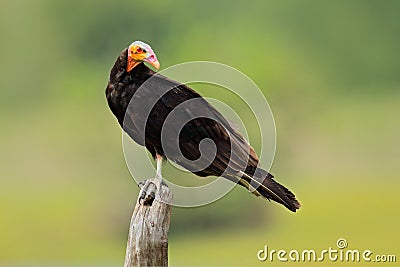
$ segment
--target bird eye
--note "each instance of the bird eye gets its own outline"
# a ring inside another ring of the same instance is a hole
[[[141,53],[143,51],[142,48],[138,47],[136,51],[137,53]]]

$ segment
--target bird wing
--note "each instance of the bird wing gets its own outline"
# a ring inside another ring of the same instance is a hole
[[[249,165],[254,167],[258,165],[258,158],[254,150],[238,131],[235,130],[225,117],[195,91],[189,87],[169,79],[161,75],[156,75],[151,80],[149,86],[154,94],[160,98],[153,110],[168,110],[170,119],[161,118],[161,120],[154,119],[150,120],[154,123],[166,122],[163,127],[167,127],[168,132],[163,136],[166,140],[163,144],[163,148],[178,153],[170,153],[167,157],[190,170],[198,170],[199,166],[209,163],[208,167],[194,173],[202,176],[211,175],[221,176],[225,170],[231,174],[242,171]],[[208,144],[201,152],[200,143],[207,139],[213,142],[215,146]],[[170,130],[174,133],[179,133],[179,152],[173,144],[177,139],[176,135],[168,133]],[[216,154],[211,153],[208,148],[214,147]],[[146,130],[146,139],[149,132],[155,132]],[[168,135],[172,138],[168,140]]]

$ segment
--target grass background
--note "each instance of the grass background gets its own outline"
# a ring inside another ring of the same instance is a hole
[[[2,0],[0,15],[0,74],[0,122],[0,266],[117,266],[123,263],[129,221],[137,193],[137,189],[126,167],[121,146],[121,131],[106,104],[104,93],[110,68],[121,50],[136,39],[150,43],[156,52],[163,67],[194,60],[210,60],[230,65],[247,74],[263,91],[273,111],[277,129],[277,149],[272,171],[278,180],[292,188],[304,207],[296,214],[291,214],[281,207],[251,196],[243,189],[237,188],[220,200],[204,207],[188,209],[174,207],[170,233],[170,266],[254,266],[288,264],[257,261],[256,253],[266,245],[273,249],[326,249],[342,237],[348,241],[350,249],[370,249],[376,254],[400,254],[398,240],[399,208],[398,204],[400,144],[399,139],[400,75],[400,24],[398,17],[400,2],[396,1],[210,1],[191,2],[187,1],[52,1]],[[223,91],[215,90],[207,95],[224,100]],[[340,266],[344,264],[324,261],[315,266]],[[174,176],[173,167],[167,167],[165,176]],[[255,137],[250,140],[255,147],[260,145]],[[240,104],[232,106],[241,114]],[[310,263],[296,263],[297,266],[310,266]],[[381,266],[395,266],[395,263],[386,263]]]

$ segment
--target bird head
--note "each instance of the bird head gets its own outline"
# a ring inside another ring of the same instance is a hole
[[[149,45],[143,42],[139,41],[135,41],[129,46],[128,51],[128,58],[127,67],[126,71],[129,72],[138,64],[141,62],[147,62],[153,66],[154,68],[159,69],[160,65],[160,64],[155,54]]]

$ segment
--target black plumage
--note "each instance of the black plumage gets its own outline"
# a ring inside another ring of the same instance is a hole
[[[128,52],[126,48],[120,54],[111,71],[106,91],[106,95],[109,106],[121,126],[134,141],[146,147],[154,158],[158,155],[175,162],[199,176],[222,176],[247,188],[253,193],[275,201],[284,205],[294,213],[300,206],[293,193],[275,181],[270,173],[258,167],[258,157],[253,149],[248,143],[228,122],[223,116],[195,91],[187,86],[167,78],[151,70],[144,63],[140,63],[127,73]],[[199,142],[206,139],[213,140],[214,146],[206,145],[202,147]],[[215,148],[215,156],[209,148]],[[168,130],[162,133],[163,126]],[[168,115],[173,115],[173,119],[169,119]]]

